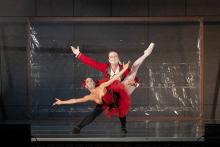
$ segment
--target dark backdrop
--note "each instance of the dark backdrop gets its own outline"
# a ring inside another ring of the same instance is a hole
[[[26,18],[32,16],[204,16],[205,18],[205,116],[206,119],[214,118],[219,119],[220,107],[219,92],[217,79],[220,75],[219,70],[220,51],[219,49],[220,27],[220,0],[148,0],[67,0],[63,1],[59,0],[22,0],[18,1],[14,0],[6,0],[8,1],[0,0],[0,53],[1,58],[0,67],[1,70],[0,75],[0,86],[1,90],[0,105],[0,119],[18,120],[29,119],[28,112],[29,111],[27,95],[27,57],[25,45],[26,43],[25,35],[26,27]]]

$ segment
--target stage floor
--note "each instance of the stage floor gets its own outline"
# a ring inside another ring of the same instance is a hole
[[[94,122],[82,129],[80,134],[72,134],[72,130],[76,123],[75,121],[66,120],[34,121],[31,124],[32,142],[39,141],[95,141],[104,142],[111,141],[115,142],[119,141],[120,142],[124,141],[125,142],[133,142],[154,141],[152,142],[159,141],[188,141],[193,142],[191,141],[199,142],[204,141],[204,122],[200,120],[148,120],[146,119],[138,120],[134,118],[129,118],[127,121],[127,127],[128,133],[125,135],[120,132],[120,123],[118,118],[113,118],[109,120],[105,119],[99,119],[94,121]]]

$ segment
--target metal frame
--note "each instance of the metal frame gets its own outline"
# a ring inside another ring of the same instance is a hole
[[[32,137],[31,140],[32,143],[43,142],[85,142],[83,143],[87,142],[91,143],[92,142],[100,142],[98,143],[105,142],[155,142],[153,143],[158,142],[195,142],[199,143],[200,142],[204,142],[204,140],[205,140],[203,136],[200,136],[196,137],[160,137],[122,137],[112,138],[108,137],[86,138],[73,138],[75,137],[67,138],[56,138]]]
[[[200,84],[200,89],[199,93],[200,103],[200,113],[201,115],[192,119],[203,119],[204,111],[204,18],[202,17],[196,17],[191,16],[193,17],[29,17],[27,20],[27,27],[26,36],[27,40],[26,44],[27,54],[27,74],[28,72],[27,79],[27,97],[29,106],[28,109],[29,113],[31,113],[31,90],[30,92],[31,81],[30,76],[31,78],[30,72],[31,68],[30,61],[30,45],[29,47],[30,39],[29,34],[30,32],[29,27],[30,29],[31,22],[50,22],[54,23],[59,22],[63,22],[67,23],[78,22],[90,23],[99,22],[132,22],[130,23],[137,22],[159,22],[163,23],[178,22],[198,22],[199,24],[199,32],[200,46],[199,55],[200,79],[199,78]],[[174,119],[187,120],[191,118],[182,116],[181,117],[178,116]],[[168,117],[156,117],[156,119],[171,119]],[[147,119],[154,119],[151,117],[147,117]]]
[[[30,38],[29,33],[30,35],[30,29],[29,29],[31,24],[30,23],[29,19],[27,19],[26,30],[26,34],[25,36],[26,40],[26,44],[27,60],[27,72],[26,89],[27,105],[27,112],[26,112],[29,119],[31,119],[31,106],[32,104],[31,99],[32,101],[31,96],[31,88],[30,90],[31,86],[31,67],[30,60],[31,62],[30,56],[31,58],[30,47]]]

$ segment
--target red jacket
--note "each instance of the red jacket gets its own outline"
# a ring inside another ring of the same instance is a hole
[[[104,80],[108,80],[109,78],[108,67],[110,67],[110,64],[108,63],[104,63],[98,62],[90,58],[82,53],[80,53],[77,57],[80,61],[89,66],[97,70],[102,72],[103,74],[103,78]],[[129,74],[130,70],[130,68],[129,68],[123,73],[123,77],[122,80]],[[137,77],[135,77],[135,82],[138,82],[139,81]],[[123,67],[121,64],[120,64],[119,65],[121,71]]]

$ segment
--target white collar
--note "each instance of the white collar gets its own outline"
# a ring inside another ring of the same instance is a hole
[[[110,75],[111,79],[115,74],[119,73],[119,68],[120,70],[119,66],[120,65],[118,65],[115,72],[111,69],[113,68],[111,68]]]

